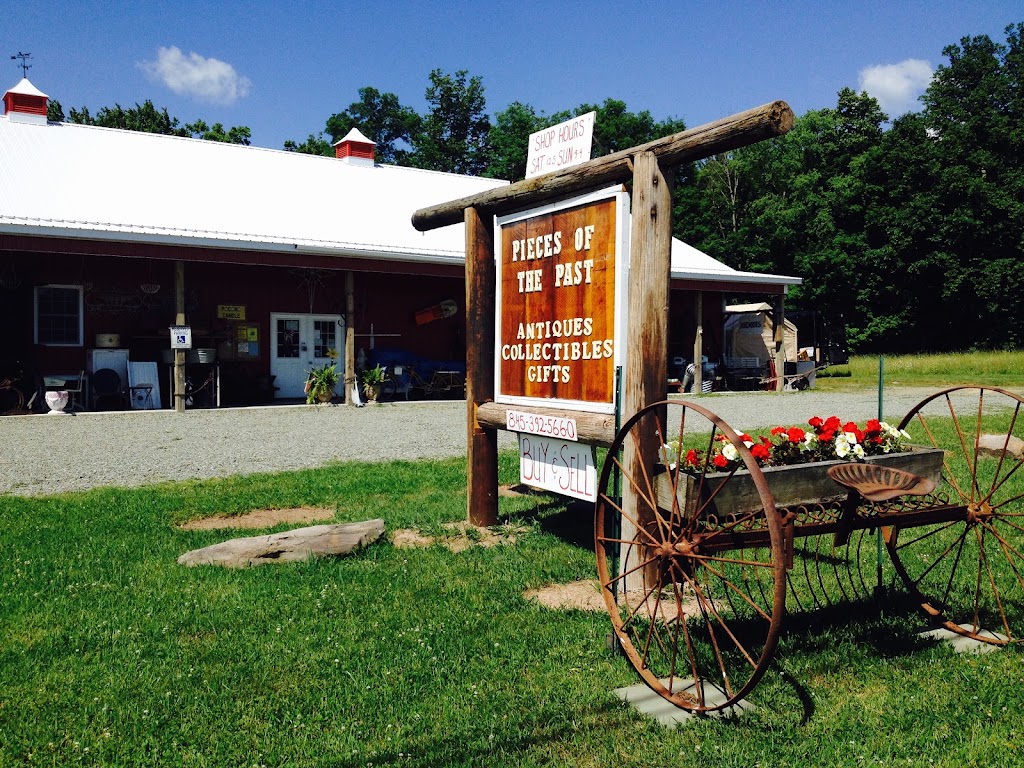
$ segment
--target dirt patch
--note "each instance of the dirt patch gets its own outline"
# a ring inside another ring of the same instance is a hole
[[[527,485],[521,484],[516,484],[512,485],[499,485],[498,492],[499,497],[512,498],[536,496],[543,496],[547,495],[545,491],[539,490]]]
[[[273,527],[282,523],[306,523],[332,519],[335,515],[335,509],[302,507],[287,509],[267,509],[255,510],[242,515],[228,516],[218,515],[189,521],[178,527],[183,530],[207,530],[231,528],[244,529],[257,529]]]
[[[524,594],[524,598],[537,600],[541,604],[548,608],[561,610],[574,609],[597,612],[603,612],[607,610],[605,603],[596,580],[583,580],[564,584],[556,584],[538,589],[527,590]]]
[[[558,610],[576,609],[597,612],[607,612],[607,607],[596,580],[583,580],[564,584],[555,584],[542,588],[525,591],[524,598],[534,599],[546,607]],[[677,620],[681,608],[684,616],[695,616],[700,609],[696,598],[688,594],[688,590],[683,590],[679,596],[671,589],[667,589],[659,596],[650,594],[643,590],[629,592],[624,598],[620,595],[620,601],[628,612],[636,612],[646,616],[654,616],[669,624]]]
[[[436,543],[442,544],[453,552],[462,552],[474,546],[489,547],[514,544],[520,536],[529,531],[529,526],[521,525],[507,525],[488,528],[474,526],[467,522],[454,522],[443,525],[444,533],[436,537],[427,535],[417,529],[398,529],[392,535],[392,543],[397,548],[411,548],[428,547]]]

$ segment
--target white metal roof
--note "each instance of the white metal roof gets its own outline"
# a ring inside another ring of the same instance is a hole
[[[508,184],[503,181],[392,166],[351,165],[332,158],[192,139],[66,123],[29,124],[0,115],[0,233],[117,240],[444,263],[462,263],[466,251],[462,224],[419,233],[410,223],[415,210]],[[799,284],[800,278],[736,271],[684,242],[672,239],[671,277],[701,281],[725,280],[768,285]],[[347,138],[370,142],[354,129]]]
[[[673,238],[672,243],[670,274],[672,278],[700,281],[725,281],[767,285],[796,285],[802,282],[801,278],[788,276],[742,271],[731,268],[683,241]]]
[[[456,225],[421,234],[411,226],[414,210],[485,191],[508,182],[392,166],[370,167],[346,164],[336,159],[261,148],[66,123],[26,124],[0,116],[0,232],[308,253],[442,263],[464,261],[464,226]]]

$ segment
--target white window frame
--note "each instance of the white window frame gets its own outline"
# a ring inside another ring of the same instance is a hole
[[[33,293],[33,309],[34,343],[47,346],[64,347],[82,347],[84,343],[84,291],[81,285],[49,284],[35,287]],[[78,327],[77,332],[78,338],[76,342],[56,342],[40,340],[39,319],[39,289],[64,289],[77,291],[78,299]]]

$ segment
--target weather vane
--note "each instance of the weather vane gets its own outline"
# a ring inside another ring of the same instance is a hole
[[[19,51],[16,55],[11,56],[11,60],[20,59],[20,65],[23,70],[23,77],[27,78],[27,70],[32,67],[27,60],[33,55],[30,53],[23,53]]]

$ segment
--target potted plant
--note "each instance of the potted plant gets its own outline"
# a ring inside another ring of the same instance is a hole
[[[364,370],[362,374],[362,378],[363,390],[366,395],[369,402],[374,403],[378,401],[383,385],[387,378],[386,371],[383,365],[375,365],[375,367]]]
[[[332,362],[326,363],[320,367],[314,368],[309,372],[305,387],[306,397],[309,404],[330,402],[335,395],[335,388],[340,379],[340,375],[332,359]]]

